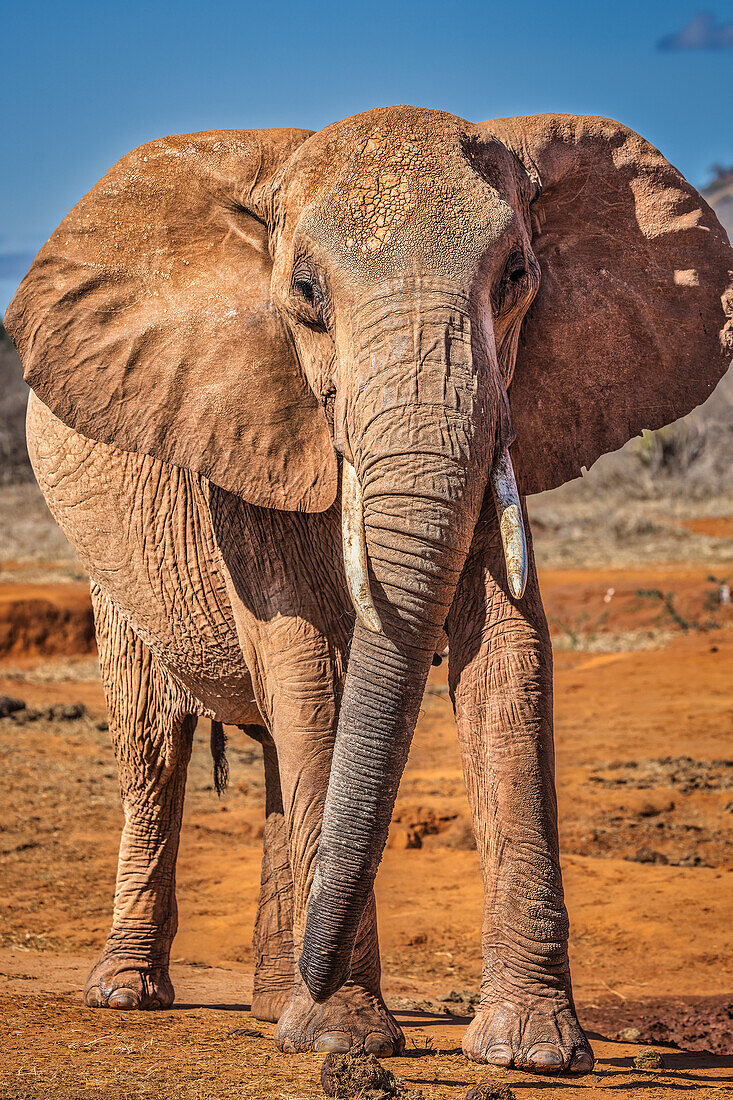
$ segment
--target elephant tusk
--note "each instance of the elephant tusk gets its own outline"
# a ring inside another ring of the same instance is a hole
[[[516,599],[521,599],[525,590],[527,575],[527,548],[519,494],[508,448],[504,448],[495,462],[490,475],[490,482],[499,520],[509,586],[512,596]]]
[[[342,476],[342,527],[343,549],[346,578],[350,596],[356,615],[367,630],[374,633],[382,633],[382,625],[373,603],[369,585],[368,572],[368,560],[363,518],[363,500],[361,487],[355,468],[344,457]]]

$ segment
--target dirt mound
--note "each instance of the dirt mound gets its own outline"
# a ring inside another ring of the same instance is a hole
[[[642,1002],[627,1001],[620,1005],[608,1005],[587,1007],[582,1010],[582,1021],[586,1028],[613,1039],[643,1044],[660,1044],[692,1051],[702,1051],[714,1054],[729,1054],[733,1048],[733,996],[678,1000],[665,1000]]]
[[[67,657],[90,655],[96,653],[93,616],[88,584],[46,585],[0,584],[0,661],[15,658],[27,659],[37,656],[63,655]]]

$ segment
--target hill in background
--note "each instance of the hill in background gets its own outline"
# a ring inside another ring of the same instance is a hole
[[[728,234],[729,238],[733,241],[733,168],[725,170],[719,170],[716,179],[705,191],[705,196],[716,212],[718,217]]]

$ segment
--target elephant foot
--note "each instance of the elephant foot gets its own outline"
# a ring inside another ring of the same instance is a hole
[[[124,1010],[153,1010],[170,1008],[174,1001],[174,989],[166,966],[141,963],[139,958],[130,958],[120,954],[103,954],[92,970],[85,985],[83,994],[84,1002],[88,1007]]]
[[[287,1053],[314,1051],[326,1053],[345,1053],[351,1051],[363,1051],[382,1057],[398,1055],[404,1050],[405,1042],[404,1034],[379,995],[375,995],[349,981],[323,1004],[316,1004],[304,989],[296,989],[276,1028],[275,1039],[278,1048]]]
[[[551,1074],[569,1073],[579,1075],[590,1073],[594,1065],[592,1049],[578,1021],[570,1000],[567,996],[526,994],[511,998],[503,995],[482,1004],[476,1016],[464,1034],[462,1046],[465,1055],[474,1062],[514,1068],[534,1073]]]
[[[288,989],[277,991],[258,991],[253,994],[251,1008],[251,1013],[257,1020],[276,1023],[291,1000],[293,995],[292,982]]]

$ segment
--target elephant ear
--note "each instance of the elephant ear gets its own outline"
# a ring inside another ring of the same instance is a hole
[[[304,378],[288,336],[270,298],[271,261],[265,217],[273,202],[275,172],[311,133],[303,130],[251,130],[203,133],[159,139],[128,154],[75,207],[39,253],[9,307],[5,322],[24,363],[26,381],[60,419],[86,437],[194,470],[255,505],[292,510],[321,511],[332,505],[338,474],[325,416]]]
[[[536,198],[531,202],[532,246],[541,268],[541,285],[524,321],[511,390],[511,406],[517,439],[513,452],[523,490],[533,494],[575,478],[605,452],[615,450],[643,429],[655,429],[681,416],[705,400],[728,367],[733,353],[733,254],[724,231],[707,203],[658,151],[634,132],[608,119],[567,115],[541,115],[489,121],[481,125],[514,152],[535,184]]]

